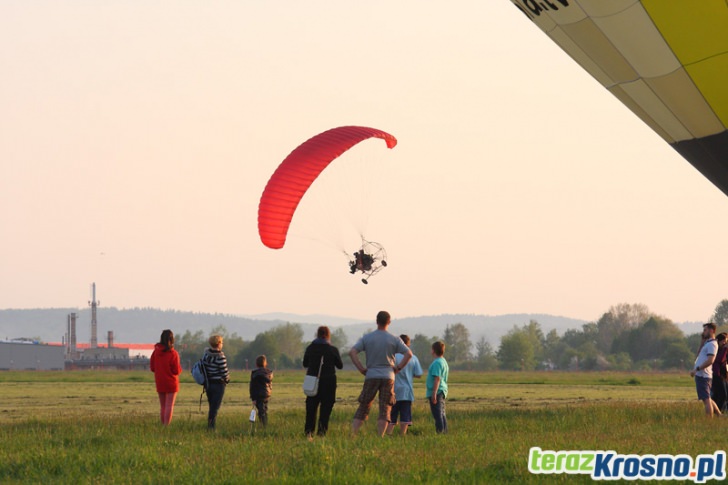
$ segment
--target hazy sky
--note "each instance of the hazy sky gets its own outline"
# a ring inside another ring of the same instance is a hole
[[[727,293],[728,198],[573,62],[507,0],[472,0],[449,5],[427,1],[79,1],[6,0],[0,4],[0,308],[86,307],[90,284],[96,281],[102,306],[143,307],[249,315],[270,312],[320,313],[366,319],[386,308],[396,317],[449,313],[546,313],[592,320],[617,303],[641,303],[676,322],[706,319]],[[391,151],[379,140],[355,148],[312,187],[300,207],[284,250],[264,248],[257,235],[257,205],[266,181],[284,157],[300,143],[319,132],[341,125],[373,126],[395,135],[400,143]],[[360,228],[387,248],[389,266],[365,285],[349,273],[342,249],[356,250]],[[350,210],[358,200],[366,210]]]

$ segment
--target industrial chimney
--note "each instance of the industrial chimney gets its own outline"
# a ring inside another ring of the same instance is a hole
[[[91,307],[91,336],[90,347],[94,349],[98,347],[97,332],[97,308],[100,303],[96,301],[95,281],[92,285],[92,300],[88,302]]]
[[[74,357],[75,359],[77,341],[76,338],[76,323],[77,313],[71,313],[68,317],[68,326],[69,338],[68,336],[69,354],[73,360]]]

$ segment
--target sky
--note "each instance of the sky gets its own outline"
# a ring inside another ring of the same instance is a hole
[[[86,307],[93,281],[102,307],[141,307],[248,315],[276,312],[335,315],[367,320],[384,308],[395,318],[451,313],[497,314],[543,313],[594,321],[616,303],[639,303],[676,322],[706,320],[728,292],[725,276],[728,271],[728,198],[569,58],[507,0],[472,0],[450,5],[428,1],[184,1],[180,2],[5,0],[0,11],[0,309]],[[379,139],[364,143],[333,163],[302,200],[283,250],[263,247],[257,232],[257,204],[269,177],[289,152],[314,134],[342,125],[371,126],[393,134],[400,143],[390,151]],[[386,247],[388,266],[364,285],[349,273],[345,254],[360,246],[360,233]]]

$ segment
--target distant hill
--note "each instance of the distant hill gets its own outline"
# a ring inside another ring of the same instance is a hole
[[[100,307],[97,312],[97,338],[99,342],[107,342],[108,331],[113,331],[115,341],[129,343],[157,342],[162,330],[170,328],[179,336],[188,330],[194,332],[201,330],[206,334],[216,327],[222,325],[231,333],[236,333],[244,339],[251,340],[259,333],[286,322],[281,320],[271,320],[255,319],[230,315],[188,312],[147,308],[119,309],[112,307]],[[73,312],[77,314],[76,331],[78,342],[89,342],[91,334],[91,310],[87,308],[54,308],[52,309],[16,309],[0,310],[0,339],[9,339],[22,337],[39,339],[46,342],[60,342],[66,332],[68,314]]]
[[[218,326],[224,326],[229,333],[236,333],[245,340],[252,340],[259,333],[289,322],[301,324],[305,335],[313,337],[317,326],[326,325],[333,329],[339,327],[343,328],[351,345],[363,334],[376,328],[374,322],[365,322],[355,319],[323,315],[301,315],[278,313],[244,316],[187,312],[146,308],[121,309],[101,307],[98,311],[97,337],[99,342],[107,342],[108,331],[113,331],[115,342],[124,343],[156,342],[163,328],[171,328],[178,336],[188,330],[194,332],[202,330],[206,335]],[[441,337],[448,324],[462,323],[468,328],[474,343],[482,336],[495,347],[499,344],[500,338],[515,326],[526,324],[531,320],[537,321],[545,333],[555,328],[561,336],[567,329],[579,329],[586,321],[571,318],[540,314],[514,314],[494,316],[467,314],[447,314],[396,319],[390,329],[393,333],[410,335],[423,334],[429,337]],[[89,308],[53,308],[49,309],[12,309],[0,310],[0,339],[36,338],[46,342],[61,342],[66,331],[67,316],[74,311],[77,315],[77,342],[90,342],[91,312]]]
[[[144,308],[122,309],[101,307],[98,311],[98,323],[97,336],[99,342],[107,342],[108,331],[113,331],[115,343],[150,343],[158,341],[159,335],[164,328],[172,328],[178,336],[188,330],[194,333],[199,330],[208,335],[215,327],[224,326],[229,333],[236,333],[245,340],[253,340],[257,334],[286,323],[296,323],[301,325],[306,336],[312,338],[318,325],[326,325],[333,329],[341,327],[348,337],[349,345],[353,344],[359,337],[375,328],[375,322],[327,315],[301,315],[285,313],[272,313],[242,316]],[[461,323],[469,329],[473,343],[484,337],[496,349],[501,338],[515,326],[521,326],[533,320],[539,323],[545,334],[554,328],[561,337],[568,329],[580,329],[587,321],[544,314],[509,314],[503,315],[445,314],[443,315],[411,317],[395,319],[389,330],[396,334],[406,333],[411,336],[423,334],[429,337],[441,337],[447,325]],[[77,313],[77,342],[90,342],[91,312],[89,308],[53,308],[49,309],[10,309],[0,310],[0,339],[31,338],[47,342],[61,342],[66,331],[67,315],[73,312]],[[698,333],[701,327],[700,321],[676,324],[687,335]]]

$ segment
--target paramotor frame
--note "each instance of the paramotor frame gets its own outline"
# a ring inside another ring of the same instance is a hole
[[[368,284],[368,279],[379,272],[383,268],[387,266],[387,256],[386,251],[382,245],[376,242],[366,240],[362,236],[362,242],[361,249],[353,253],[352,258],[349,262],[349,269],[351,274],[361,273],[366,276],[361,280],[363,284]]]

